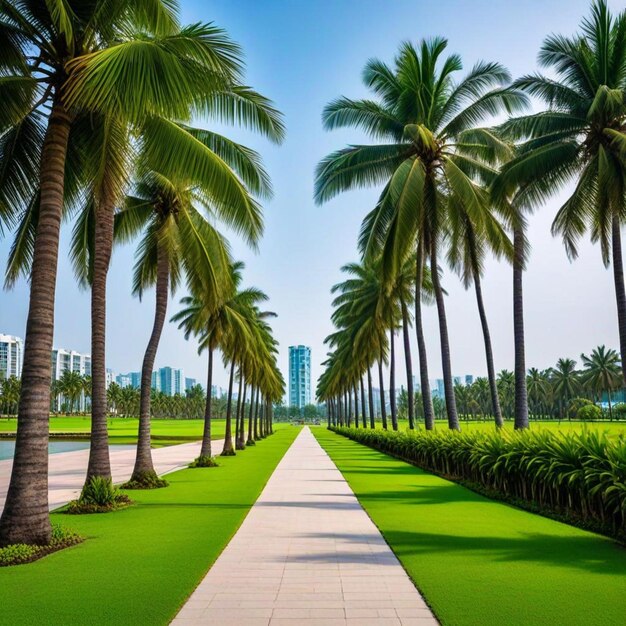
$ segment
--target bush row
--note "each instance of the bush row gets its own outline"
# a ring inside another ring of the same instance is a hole
[[[579,433],[555,433],[543,430],[536,431],[500,432],[413,431],[401,432],[335,427],[334,431],[362,444],[403,459],[424,469],[450,478],[474,484],[507,499],[529,503],[535,508],[559,515],[573,516],[586,523],[600,527],[616,537],[626,538],[626,442],[623,438],[611,439],[604,433],[583,430]]]

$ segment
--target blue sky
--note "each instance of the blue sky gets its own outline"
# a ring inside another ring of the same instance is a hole
[[[330,286],[340,280],[340,265],[356,259],[356,238],[361,220],[378,195],[376,189],[347,193],[319,208],[312,201],[313,174],[316,163],[331,150],[366,139],[356,130],[324,132],[319,114],[326,103],[340,94],[358,98],[367,94],[360,81],[362,66],[372,56],[391,62],[400,42],[438,35],[448,38],[450,51],[461,53],[467,70],[479,59],[498,60],[509,68],[513,76],[536,71],[536,54],[543,38],[553,32],[571,34],[589,9],[586,0],[554,0],[511,2],[444,0],[437,1],[305,0],[216,0],[208,2],[182,0],[183,22],[215,21],[245,48],[248,83],[272,99],[285,115],[288,139],[279,147],[238,129],[226,129],[228,135],[260,151],[273,180],[275,197],[265,205],[266,232],[257,255],[232,238],[235,257],[246,261],[245,281],[264,289],[271,297],[268,307],[280,315],[273,323],[281,346],[280,365],[286,371],[288,345],[303,343],[312,347],[313,374],[316,379],[326,354],[322,341],[330,331]],[[559,241],[551,237],[549,230],[561,194],[531,217],[529,233],[533,249],[525,284],[528,365],[551,366],[559,356],[576,356],[602,343],[617,347],[617,326],[611,273],[602,267],[599,250],[585,242],[579,260],[570,264]],[[149,292],[141,303],[130,296],[134,246],[117,249],[109,278],[108,365],[119,373],[139,369],[152,323],[154,294]],[[445,278],[454,374],[485,373],[480,329],[473,293],[464,291],[456,277],[447,272]],[[89,296],[77,289],[67,258],[69,226],[63,230],[57,294],[55,345],[89,352]],[[496,367],[513,369],[511,268],[495,262],[488,264],[483,286],[494,343]],[[195,347],[171,323],[164,331],[156,364],[185,368],[186,375],[205,381],[205,358],[197,356]],[[13,291],[0,293],[0,332],[24,336],[29,286],[23,280]],[[432,378],[441,376],[435,310],[428,309],[425,320]],[[4,272],[8,240],[0,241],[0,272]],[[170,303],[169,313],[174,314],[181,292]],[[216,383],[225,385],[226,373],[219,370]],[[613,0],[609,5],[615,10],[624,5]]]

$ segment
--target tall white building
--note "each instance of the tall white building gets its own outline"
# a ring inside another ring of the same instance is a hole
[[[21,377],[23,357],[23,342],[21,338],[8,335],[0,334],[0,379],[5,379],[14,376],[19,378]]]
[[[52,350],[51,360],[52,376],[53,382],[61,378],[64,372],[68,371],[77,373],[83,376],[91,376],[91,356],[74,351],[70,351],[60,348],[56,348]],[[86,398],[83,391],[80,398],[79,404],[80,411],[86,410]],[[60,405],[63,398],[59,398]],[[59,410],[59,406],[56,406],[57,410]]]

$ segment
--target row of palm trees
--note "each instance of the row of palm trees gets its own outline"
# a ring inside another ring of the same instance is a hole
[[[51,538],[47,491],[47,448],[51,375],[50,371],[60,224],[65,219],[75,220],[70,253],[79,282],[91,292],[92,419],[90,452],[86,481],[111,477],[108,442],[105,354],[107,277],[114,241],[126,242],[140,235],[132,289],[141,299],[147,288],[156,287],[155,321],[142,365],[137,456],[132,478],[137,484],[155,477],[150,450],[151,375],[171,293],[183,284],[213,312],[232,298],[235,288],[228,244],[218,226],[229,226],[254,248],[263,232],[263,220],[259,200],[271,196],[271,184],[257,153],[221,135],[189,124],[198,117],[245,126],[279,143],[285,134],[281,116],[269,100],[245,85],[241,48],[213,24],[180,25],[176,0],[0,0],[0,95],[3,105],[0,115],[0,221],[15,232],[5,280],[10,287],[21,274],[30,280],[30,301],[26,329],[15,455],[5,506],[0,521],[0,546],[16,543],[47,544]],[[275,361],[258,359],[255,372],[256,390],[264,398],[274,397],[277,386]],[[242,351],[234,344],[227,349],[241,367]]]
[[[575,257],[579,238],[588,232],[600,245],[603,263],[613,265],[623,383],[626,370],[626,295],[622,265],[621,230],[626,213],[626,12],[612,16],[603,0],[596,0],[576,36],[550,35],[540,48],[539,63],[549,74],[534,73],[512,82],[508,72],[500,63],[479,61],[464,78],[456,79],[462,65],[459,55],[443,56],[448,42],[441,38],[402,44],[392,67],[375,58],[366,63],[362,79],[374,98],[358,100],[342,97],[327,105],[322,116],[326,128],[358,127],[380,143],[353,145],[330,154],[319,163],[316,179],[316,200],[324,203],[343,191],[373,185],[384,186],[376,205],[363,219],[359,240],[361,263],[343,268],[357,278],[333,289],[343,294],[335,300],[333,320],[338,330],[326,340],[332,349],[318,387],[318,397],[327,401],[335,414],[346,413],[351,399],[365,403],[363,376],[371,377],[371,367],[389,361],[393,377],[394,333],[402,328],[408,381],[411,385],[406,289],[413,291],[414,316],[425,428],[432,429],[434,416],[429,384],[427,351],[422,322],[422,305],[433,298],[437,307],[447,420],[451,430],[460,428],[453,381],[442,274],[445,259],[467,287],[474,286],[481,323],[493,415],[498,426],[502,424],[491,340],[480,284],[487,256],[503,257],[513,265],[514,360],[514,427],[527,428],[529,414],[523,314],[523,274],[530,247],[525,234],[528,215],[570,181],[575,181],[575,189],[556,214],[552,232],[562,237],[568,256]],[[532,98],[544,103],[545,109],[531,115],[525,112]],[[504,114],[507,120],[495,126],[488,124]],[[405,286],[404,275],[412,276],[412,287]],[[414,412],[409,405],[409,423]]]

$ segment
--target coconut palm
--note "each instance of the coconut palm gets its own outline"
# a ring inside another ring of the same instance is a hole
[[[602,260],[607,265],[612,260],[617,305],[622,371],[626,376],[626,292],[624,284],[620,229],[626,212],[624,191],[626,168],[626,11],[612,16],[604,0],[596,0],[591,7],[591,15],[582,22],[581,33],[571,37],[552,35],[544,41],[539,54],[539,63],[550,73],[525,76],[516,81],[515,85],[546,104],[547,109],[536,114],[515,118],[505,123],[502,130],[515,140],[522,140],[518,156],[505,166],[498,185],[501,194],[515,186],[521,186],[521,196],[527,203],[535,206],[545,201],[568,181],[576,179],[574,190],[558,211],[552,226],[553,233],[560,235],[570,258],[577,257],[577,242],[585,232],[590,231],[592,241],[600,243]]]
[[[540,417],[547,404],[547,396],[549,392],[550,384],[549,375],[546,371],[541,371],[536,368],[529,368],[527,378],[527,384],[529,403],[536,418]]]
[[[231,291],[224,301],[219,301],[216,305],[212,303],[213,298],[199,290],[196,295],[183,298],[181,302],[184,308],[172,318],[172,322],[179,322],[179,328],[184,329],[186,338],[193,334],[199,338],[199,352],[206,350],[208,355],[207,386],[208,391],[204,417],[205,421],[200,456],[203,459],[212,457],[211,442],[211,426],[212,408],[211,395],[214,351],[218,349],[226,350],[226,346],[233,345],[238,341],[243,341],[238,345],[243,346],[251,337],[249,325],[250,308],[266,300],[267,296],[256,288],[241,289],[242,273],[245,265],[241,262],[236,262],[229,267]],[[234,377],[235,358],[232,360],[230,369]],[[232,402],[232,381],[229,380],[230,396]],[[227,428],[230,413],[227,408]],[[230,447],[225,443],[227,451],[232,447],[232,437]]]
[[[551,370],[551,380],[555,394],[559,402],[559,414],[562,418],[565,409],[568,403],[576,394],[579,391],[581,384],[579,373],[576,369],[576,361],[569,358],[560,358],[557,362],[556,366]]]
[[[60,224],[65,202],[69,204],[77,191],[70,167],[66,168],[69,139],[74,119],[86,105],[77,102],[87,93],[78,77],[76,62],[104,50],[117,52],[116,62],[129,60],[129,48],[139,35],[145,43],[145,52],[176,27],[176,5],[152,0],[97,2],[84,3],[71,0],[46,2],[23,2],[4,0],[0,4],[0,38],[3,50],[0,63],[2,108],[0,116],[0,146],[3,171],[0,182],[0,218],[19,228],[26,222],[26,231],[37,236],[30,240],[30,304],[27,323],[16,448],[10,483],[0,525],[0,546],[12,543],[48,543],[51,535],[47,496],[47,441],[51,376],[49,359],[52,346],[55,290]],[[108,86],[119,85],[120,78],[107,71],[112,62],[110,58],[103,63]],[[133,61],[135,69],[141,73],[154,59],[147,55]],[[197,68],[191,63],[182,70],[181,82],[186,85]],[[171,84],[160,87],[161,94],[173,102],[178,101]],[[137,103],[145,101],[142,93],[146,85],[136,85]],[[199,76],[195,84],[203,82]]]
[[[511,259],[513,255],[513,247],[506,234],[495,215],[485,210],[482,215],[482,222],[476,225],[465,211],[450,213],[450,241],[448,258],[453,268],[459,272],[466,290],[473,284],[481,323],[494,418],[497,427],[504,425],[498,396],[491,338],[482,293],[481,276],[483,271],[486,252],[492,252],[497,258],[504,253]],[[457,389],[456,397],[460,397]]]
[[[443,291],[439,275],[438,259],[448,215],[455,211],[464,211],[478,224],[490,200],[476,182],[492,180],[493,172],[474,143],[477,122],[500,112],[513,112],[526,104],[526,98],[519,91],[503,88],[509,80],[508,72],[499,64],[480,62],[458,83],[454,81],[454,74],[463,68],[458,54],[441,59],[447,44],[445,39],[437,38],[422,42],[418,48],[407,42],[402,44],[393,69],[377,59],[368,62],[364,72],[365,85],[373,90],[377,100],[355,100],[340,98],[329,104],[324,111],[324,124],[330,129],[346,126],[359,126],[374,138],[391,142],[383,144],[352,146],[329,155],[317,166],[316,201],[323,202],[348,189],[375,184],[385,185],[370,237],[373,249],[385,248],[384,265],[389,273],[397,271],[407,257],[407,249],[417,249],[416,293],[421,293],[423,260],[429,256],[439,322],[449,428],[459,429],[452,380],[452,371]],[[421,324],[421,313],[418,306],[415,317],[420,355],[421,372],[425,371],[426,357]],[[429,395],[423,381],[423,397]]]
[[[91,2],[60,1],[27,3],[4,0],[0,6],[1,40],[7,44],[2,58],[3,100],[10,103],[0,124],[3,163],[12,164],[2,171],[0,211],[26,236],[17,238],[11,254],[23,252],[33,261],[30,265],[31,299],[24,357],[24,386],[20,405],[24,420],[33,418],[31,427],[18,436],[12,482],[0,526],[0,544],[11,540],[44,543],[51,537],[47,506],[46,465],[47,409],[42,403],[50,388],[49,367],[60,220],[65,206],[72,206],[80,187],[74,171],[78,160],[72,158],[72,136],[77,134],[78,122],[86,113],[139,124],[148,115],[162,115],[180,119],[188,116],[192,107],[200,111],[212,101],[233,119],[248,117],[246,88],[229,105],[215,90],[232,91],[231,82],[241,74],[237,47],[215,26],[199,24],[180,29],[176,21],[177,3],[154,0]],[[27,492],[31,495],[29,508],[18,515],[20,497]]]
[[[581,359],[584,369],[581,375],[582,382],[590,387],[593,393],[601,396],[603,392],[607,392],[609,413],[610,418],[612,421],[612,414],[611,391],[620,385],[620,363],[619,354],[614,350],[606,347],[603,345],[594,349],[589,356],[581,353]]]

